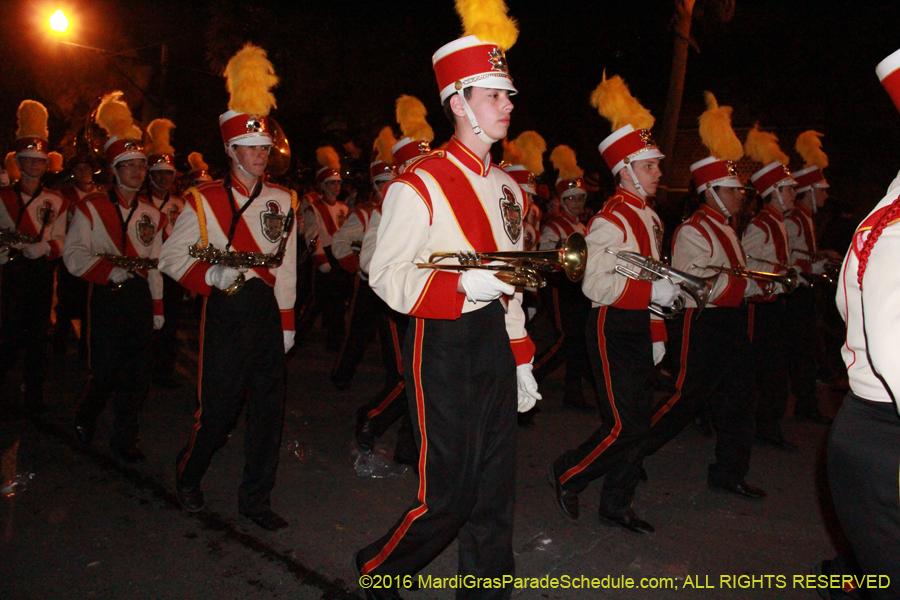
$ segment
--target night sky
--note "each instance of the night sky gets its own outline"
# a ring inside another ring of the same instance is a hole
[[[59,2],[7,0],[1,4],[0,69],[0,150],[14,139],[16,106],[24,98],[39,100],[51,110],[51,143],[57,144],[69,130],[77,127],[102,93],[122,88],[136,118],[145,122],[163,112],[177,124],[172,141],[184,165],[189,151],[202,151],[212,166],[225,166],[216,119],[228,106],[221,70],[230,56],[248,40],[265,47],[282,82],[274,91],[279,105],[273,114],[290,138],[295,164],[312,164],[316,146],[329,143],[340,149],[349,140],[367,151],[381,126],[394,124],[394,101],[401,93],[416,95],[426,103],[438,145],[451,134],[441,110],[430,61],[433,51],[462,33],[451,1],[325,2],[146,1],[142,2],[72,0]],[[734,127],[761,126],[772,131],[813,128],[825,134],[822,146],[832,162],[826,173],[835,194],[865,208],[879,199],[900,166],[900,116],[879,84],[873,69],[880,60],[900,47],[900,3],[737,1],[733,19],[725,24],[699,0],[692,31],[701,53],[690,51],[680,127],[695,130],[706,88],[724,105],[734,106]],[[582,168],[608,178],[596,147],[611,129],[589,104],[589,96],[604,72],[621,75],[661,125],[671,63],[674,1],[608,2],[542,2],[507,0],[511,15],[520,22],[520,38],[507,57],[518,90],[510,136],[532,128],[544,136],[550,149],[561,142],[575,147]],[[124,53],[120,58],[57,43],[45,20],[59,7],[73,19],[68,41]],[[168,73],[163,82],[158,65],[162,42],[168,47]],[[793,147],[793,134],[782,138],[782,149]]]

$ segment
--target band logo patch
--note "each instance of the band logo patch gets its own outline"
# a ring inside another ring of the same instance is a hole
[[[274,200],[271,200],[266,203],[267,210],[260,214],[262,232],[265,238],[270,242],[275,243],[279,241],[282,235],[286,216],[281,211],[280,205]]]
[[[140,218],[135,225],[136,238],[145,246],[151,246],[154,240],[156,233],[156,225],[152,220],[149,214],[143,212]]]
[[[518,204],[512,191],[508,186],[504,185],[502,189],[504,196],[499,199],[501,215],[503,220],[505,232],[510,240],[514,244],[518,242],[522,233],[523,213],[522,207]]]
[[[653,229],[657,252],[657,256],[662,256],[662,249],[664,234],[664,229],[659,221],[653,218],[654,224]]]
[[[170,224],[174,225],[177,219],[181,212],[177,205],[172,205],[166,212],[167,216]]]

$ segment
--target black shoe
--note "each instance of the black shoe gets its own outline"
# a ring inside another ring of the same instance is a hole
[[[93,425],[81,424],[75,424],[74,429],[75,437],[81,444],[86,445],[90,443],[94,437],[95,429]]]
[[[253,514],[241,509],[238,514],[249,519],[264,530],[271,531],[277,531],[289,527],[289,523],[271,510],[267,510],[259,514]]]
[[[374,426],[371,420],[367,419],[357,420],[355,431],[355,439],[359,448],[365,452],[371,452],[374,447],[376,437],[373,432]]]
[[[601,523],[611,526],[617,526],[634,533],[643,534],[653,533],[655,529],[651,524],[639,518],[631,508],[621,513],[606,513],[601,508],[598,512],[598,516]]]
[[[187,511],[192,513],[200,511],[204,508],[205,504],[203,492],[198,487],[192,488],[182,488],[176,484],[176,497],[180,505]]]
[[[801,411],[795,410],[794,415],[797,420],[805,420],[820,424],[830,425],[833,420],[825,416],[818,409],[814,409],[809,411]]]
[[[574,522],[578,520],[579,516],[579,507],[578,494],[565,490],[560,483],[556,473],[554,463],[550,463],[548,471],[548,480],[555,493],[556,506],[562,515],[568,520]]]
[[[146,462],[146,455],[135,445],[125,448],[110,447],[114,458],[126,464],[138,464]]]
[[[377,589],[370,587],[361,587],[365,600],[403,600],[399,594],[397,588],[381,589]],[[362,567],[359,556],[359,552],[353,555],[352,566],[355,577],[354,581],[359,584],[362,574]]]
[[[767,496],[767,492],[760,488],[751,485],[743,480],[725,483],[708,480],[708,485],[710,489],[716,492],[729,492],[753,500],[761,500]]]
[[[759,441],[776,447],[783,450],[791,452],[795,451],[799,448],[797,445],[787,440],[782,435],[755,435],[754,437]]]

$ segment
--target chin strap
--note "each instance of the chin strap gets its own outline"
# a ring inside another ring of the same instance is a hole
[[[257,176],[251,174],[244,169],[239,160],[234,152],[233,145],[227,148],[227,153],[233,160],[235,165],[250,178],[256,178]]]
[[[727,209],[717,193],[713,187],[708,188],[712,195],[717,205],[720,210],[727,218],[731,218],[732,214]]]
[[[465,99],[464,90],[460,90],[458,94],[470,123],[475,134],[484,142],[490,145],[492,145],[500,140],[492,138],[482,131],[482,130],[478,124],[474,113]]]
[[[134,188],[124,185],[121,180],[119,174],[117,170],[113,169],[114,174],[117,182],[117,187],[127,192],[136,193],[140,191],[140,187]]]
[[[812,202],[811,201],[812,206],[811,211],[814,216],[817,212],[818,207],[817,205],[817,201],[815,193],[816,188],[811,186],[810,191],[810,195]]]
[[[783,198],[780,192],[780,188],[776,186],[773,191],[774,194],[778,201],[780,206],[783,213],[787,212],[786,206],[784,202]]]
[[[626,162],[625,167],[631,175],[633,184],[638,194],[644,199],[645,199],[649,196],[644,190],[639,182],[637,177],[630,164]]]

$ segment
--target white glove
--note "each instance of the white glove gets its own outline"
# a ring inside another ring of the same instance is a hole
[[[159,331],[164,325],[165,321],[165,317],[161,315],[153,315],[153,329]]]
[[[746,285],[744,295],[745,298],[747,298],[760,295],[764,295],[764,292],[755,279],[746,278]]]
[[[129,279],[133,277],[133,274],[126,270],[120,267],[116,266],[111,271],[108,278],[111,283],[120,284]]]
[[[287,354],[295,344],[295,331],[283,331],[284,343],[284,350]]]
[[[36,259],[48,255],[50,251],[49,242],[44,241],[24,245],[22,251],[26,258],[31,259]]]
[[[6,264],[9,259],[9,248],[5,246],[0,249],[0,265]]]
[[[467,299],[471,302],[490,302],[505,294],[510,295],[515,293],[515,287],[496,278],[496,271],[480,269],[470,269],[462,272],[460,283],[465,291]],[[495,261],[489,265],[506,264],[499,261]]]
[[[811,272],[814,274],[825,274],[825,269],[826,259],[822,259],[811,264]]]
[[[318,270],[323,273],[327,273],[331,272],[331,265],[327,262],[324,263],[318,267]]]
[[[654,365],[658,365],[662,361],[664,357],[666,352],[665,342],[653,342],[652,347]]]
[[[205,276],[205,280],[208,285],[224,290],[234,284],[241,274],[239,270],[222,265],[214,265],[208,269]]]
[[[542,399],[542,395],[538,391],[538,385],[533,375],[533,365],[530,363],[526,363],[517,366],[516,374],[517,382],[518,406],[518,412],[526,412],[532,409],[535,405],[536,401]]]
[[[651,298],[651,302],[660,306],[667,307],[671,307],[680,293],[680,288],[667,279],[662,278],[652,282]]]

